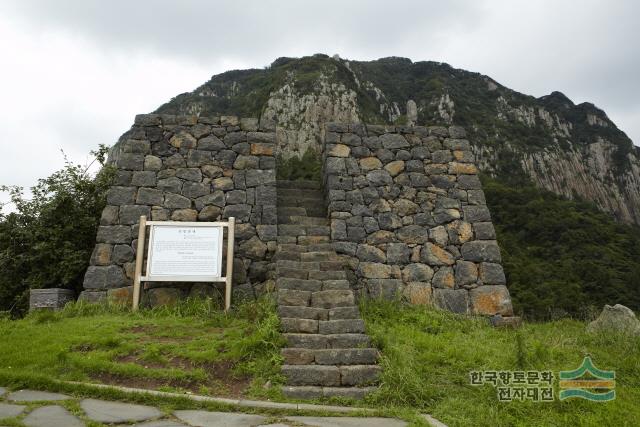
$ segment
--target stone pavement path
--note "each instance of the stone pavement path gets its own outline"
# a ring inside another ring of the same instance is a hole
[[[234,412],[218,412],[199,410],[178,410],[166,415],[156,407],[94,399],[77,399],[68,395],[30,390],[22,390],[11,392],[0,386],[0,427],[4,426],[3,420],[12,425],[17,420],[29,427],[82,427],[86,425],[85,421],[89,420],[109,425],[147,427],[303,427],[355,427],[359,426],[376,427],[405,427],[407,423],[398,419],[370,417],[362,418],[338,417],[318,417],[288,416],[272,417]],[[71,402],[73,407],[80,407],[83,414],[79,416],[72,413],[64,406]]]

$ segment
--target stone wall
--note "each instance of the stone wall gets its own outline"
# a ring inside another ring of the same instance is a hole
[[[109,162],[117,168],[116,181],[107,194],[107,205],[103,211],[97,235],[97,243],[84,279],[84,291],[80,298],[89,301],[99,301],[108,295],[127,301],[130,295],[134,269],[139,217],[145,215],[152,220],[197,221],[213,221],[236,217],[236,257],[234,261],[234,291],[252,294],[260,289],[255,289],[270,275],[271,259],[276,247],[277,225],[276,198],[275,126],[271,123],[259,123],[257,119],[239,119],[235,117],[207,117],[160,115],[138,115],[131,129],[123,135],[110,154]],[[145,293],[142,300],[152,304],[192,294],[211,294],[208,284],[165,284]]]
[[[457,312],[509,316],[513,313],[495,233],[464,129],[457,127],[397,127],[331,123],[326,125],[323,144],[323,178],[331,225],[331,237],[337,251],[348,256],[356,277],[356,289],[361,296],[390,297],[401,295],[415,304],[432,304]]]

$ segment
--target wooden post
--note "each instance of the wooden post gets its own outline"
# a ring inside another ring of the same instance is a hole
[[[144,256],[145,237],[146,229],[146,216],[141,216],[139,222],[139,227],[137,247],[133,291],[133,301],[132,310],[134,311],[138,310],[140,298],[140,279],[142,272],[142,268]]]
[[[230,216],[229,220],[228,231],[227,261],[226,259],[226,276],[225,299],[225,312],[229,310],[231,303],[232,277],[233,268],[234,246],[235,218]]]

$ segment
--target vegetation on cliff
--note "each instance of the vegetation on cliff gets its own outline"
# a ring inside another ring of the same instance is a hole
[[[483,184],[488,206],[492,214],[502,252],[507,281],[517,311],[528,317],[541,318],[563,317],[567,314],[583,318],[601,309],[603,305],[621,303],[635,310],[640,310],[640,229],[635,226],[620,224],[588,202],[577,200],[568,200],[547,191],[541,190],[529,183],[485,178]]]

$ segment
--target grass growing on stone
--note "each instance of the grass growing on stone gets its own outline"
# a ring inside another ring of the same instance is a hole
[[[414,306],[404,306],[398,303],[377,301],[363,304],[362,309],[368,331],[374,342],[382,351],[382,384],[380,391],[368,398],[368,403],[378,407],[409,407],[429,413],[449,426],[566,426],[637,425],[640,413],[640,339],[617,335],[592,335],[585,333],[585,322],[567,319],[543,323],[527,323],[519,330],[493,329],[485,320]],[[586,354],[590,355],[597,368],[616,371],[616,400],[605,403],[590,402],[580,399],[558,400],[557,378],[554,384],[556,401],[548,403],[519,402],[503,403],[498,401],[496,389],[492,386],[470,386],[469,371],[506,370],[552,370],[556,378],[559,370],[572,370],[578,367]]]
[[[262,387],[269,381],[274,384],[280,383],[279,373],[281,337],[278,331],[279,322],[271,301],[264,299],[255,302],[242,304],[226,315],[208,300],[188,301],[171,308],[160,308],[133,313],[124,308],[80,304],[70,305],[59,313],[39,312],[17,321],[0,320],[0,376],[18,377],[36,374],[62,380],[85,381],[167,391],[188,391],[206,395],[268,397],[277,392],[277,387],[269,388]]]

